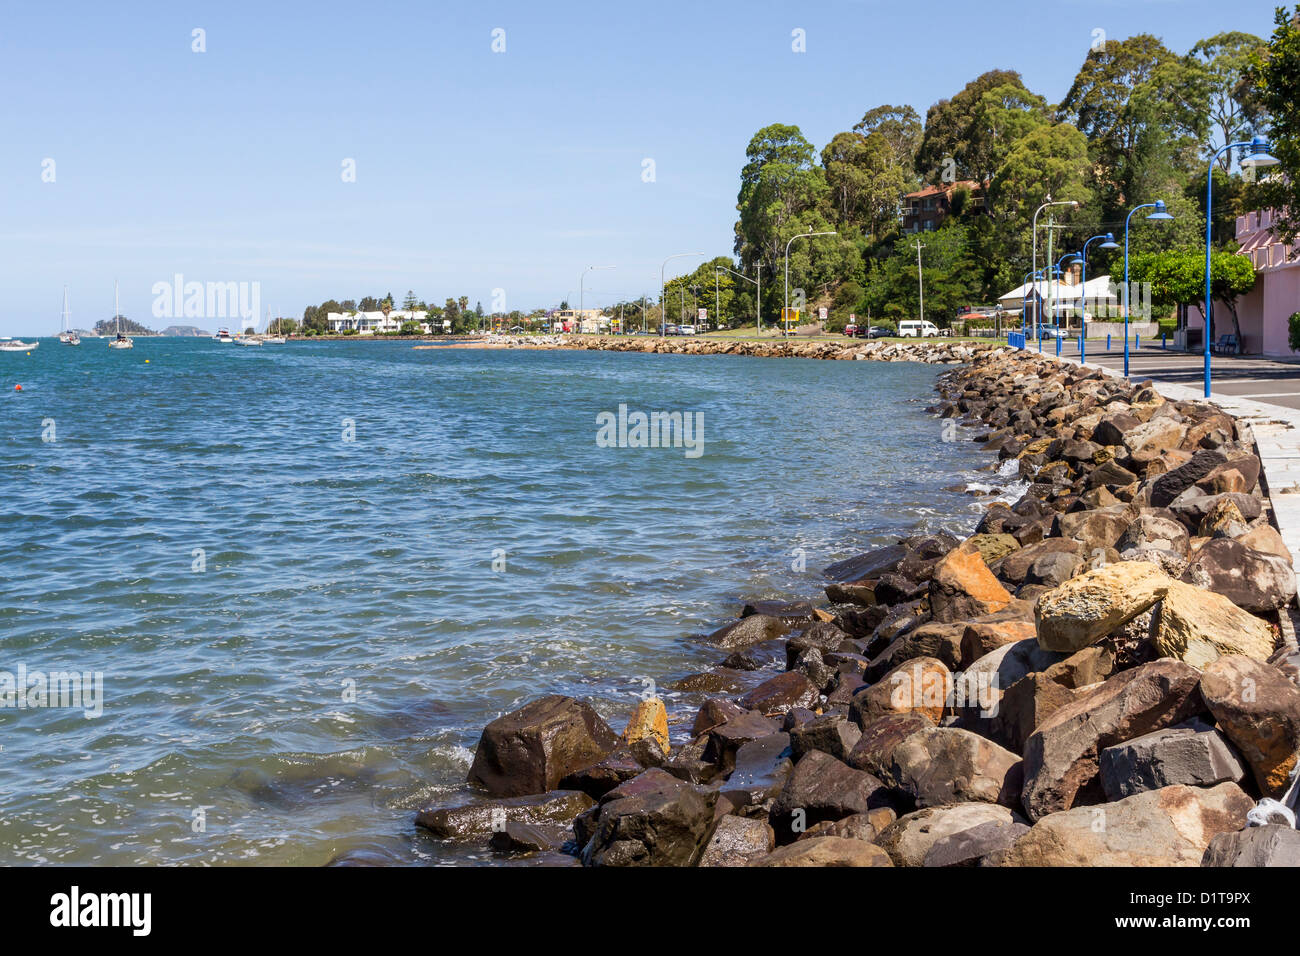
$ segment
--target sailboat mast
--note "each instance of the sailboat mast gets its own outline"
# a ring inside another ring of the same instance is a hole
[[[66,333],[68,329],[69,310],[68,309],[68,288],[65,284],[63,293],[62,331]]]
[[[120,308],[118,302],[118,283],[115,279],[115,312],[116,332],[120,334]]]

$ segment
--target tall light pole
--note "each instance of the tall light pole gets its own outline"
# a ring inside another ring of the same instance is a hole
[[[1086,288],[1087,251],[1090,244],[1098,239],[1104,239],[1099,248],[1112,250],[1120,248],[1114,241],[1113,234],[1109,232],[1103,235],[1099,234],[1085,241],[1080,258],[1081,262],[1081,293],[1083,305],[1081,314],[1080,357],[1080,365],[1086,364],[1086,307],[1087,303]]]
[[[783,312],[783,316],[788,330],[789,297],[788,280],[789,263],[788,265],[789,249],[791,244],[795,239],[809,237],[831,235],[836,235],[836,231],[818,232],[801,234],[794,236],[788,241],[785,248],[784,307]]]
[[[1156,210],[1144,218],[1148,220],[1162,221],[1173,219],[1172,215],[1168,214],[1163,199],[1152,203],[1137,205],[1126,215],[1125,226],[1124,257],[1124,355],[1123,373],[1127,379],[1129,373],[1129,335],[1128,331],[1129,319],[1130,290],[1129,275],[1129,225],[1132,215],[1139,210],[1148,208]]]
[[[922,323],[922,329],[920,334],[924,337],[924,332],[923,328],[924,318],[923,287],[922,263],[921,250],[925,248],[918,238],[915,245],[917,252],[919,304],[920,320]]]
[[[1222,152],[1235,148],[1248,148],[1251,153],[1240,161],[1241,166],[1252,169],[1270,167],[1278,164],[1279,160],[1270,153],[1270,144],[1256,135],[1250,142],[1228,143],[1214,153],[1209,162],[1207,174],[1206,229],[1205,258],[1205,297],[1203,342],[1204,362],[1203,378],[1204,396],[1208,399],[1211,395],[1211,345],[1210,341],[1212,325],[1211,262],[1212,191],[1214,163]]]
[[[719,272],[715,267],[715,306],[714,325],[720,325],[720,301],[719,278]]]
[[[583,272],[580,277],[580,307],[578,313],[578,322],[577,322],[579,333],[581,330],[582,314],[584,310],[584,288],[583,288],[586,272],[600,269],[607,270],[615,269],[615,266],[589,266]]]
[[[678,258],[698,256],[703,257],[705,253],[686,253],[682,254],[675,254],[666,258],[661,266],[661,317],[660,330],[661,338],[665,336],[666,315],[666,311],[664,287],[664,271],[668,262],[674,259]]]
[[[1037,301],[1038,295],[1037,284],[1040,274],[1032,271],[1026,274],[1024,281],[1025,295],[1022,295],[1022,335],[1026,335],[1026,347],[1028,341],[1027,337],[1028,297],[1030,290],[1035,297],[1035,307],[1036,329],[1042,323],[1038,314]],[[1030,285],[1032,279],[1032,288]]]
[[[1038,207],[1033,216],[1031,229],[1032,239],[1031,272],[1037,273],[1037,217],[1046,208],[1057,206],[1069,206],[1076,209],[1081,204],[1077,201],[1052,201],[1049,193],[1045,202]],[[1041,314],[1036,314],[1037,322],[1041,327]],[[1044,274],[1048,271],[1045,262]]]

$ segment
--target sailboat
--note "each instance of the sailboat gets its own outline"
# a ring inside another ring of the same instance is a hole
[[[15,339],[0,340],[0,352],[10,352],[29,351],[38,347],[40,342],[36,341],[28,343]]]
[[[78,346],[82,343],[79,334],[74,330],[69,330],[68,290],[66,284],[64,290],[62,320],[62,328],[59,335],[59,340],[62,344],[74,346]]]
[[[276,325],[277,323],[277,335],[264,337],[262,341],[266,344],[286,344],[286,338],[279,332],[280,324],[280,320],[277,315]],[[268,333],[269,331],[269,320],[268,322]]]
[[[120,309],[118,303],[118,286],[115,280],[115,318],[117,325],[116,338],[109,343],[109,347],[115,349],[126,349],[133,348],[134,343],[132,339],[121,332],[120,313]]]

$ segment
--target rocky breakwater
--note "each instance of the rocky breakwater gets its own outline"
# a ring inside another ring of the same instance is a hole
[[[1231,418],[1212,405],[1167,401],[1150,388],[1008,350],[983,350],[940,378],[941,403],[932,409],[1016,469],[1029,488],[1015,504],[991,504],[969,536],[915,535],[826,568],[825,600],[756,603],[705,638],[718,648],[719,666],[671,683],[672,714],[659,698],[638,701],[618,734],[582,700],[545,696],[485,727],[468,778],[482,793],[465,806],[426,810],[416,822],[438,837],[487,845],[502,853],[544,853],[548,862],[594,865],[816,866],[1259,865],[1300,862],[1300,835],[1282,811],[1255,825],[1260,798],[1285,796],[1300,747],[1300,657],[1282,636],[1297,588],[1290,555],[1269,520],[1257,455]]]
[[[847,338],[834,340],[811,340],[794,337],[761,341],[697,337],[543,335],[539,336],[488,336],[473,344],[479,347],[504,348],[565,349],[695,355],[736,355],[771,358],[803,358],[829,360],[903,361],[945,364],[970,362],[976,355],[995,349],[993,345],[968,341],[936,339],[901,342],[866,341]]]

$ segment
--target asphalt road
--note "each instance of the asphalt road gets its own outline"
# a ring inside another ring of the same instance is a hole
[[[1211,360],[1212,395],[1246,398],[1300,410],[1300,363],[1281,362],[1257,357],[1212,355]],[[1130,348],[1129,375],[1134,382],[1146,379],[1200,389],[1203,381],[1204,362],[1203,355],[1162,350],[1157,343],[1154,347],[1144,344],[1140,350]],[[1089,342],[1086,357],[1089,364],[1100,364],[1120,371],[1123,367],[1123,347],[1115,344],[1108,353],[1102,343]],[[1072,340],[1062,344],[1062,357],[1077,358],[1077,348]],[[1052,348],[1051,341],[1044,341],[1044,349]]]

